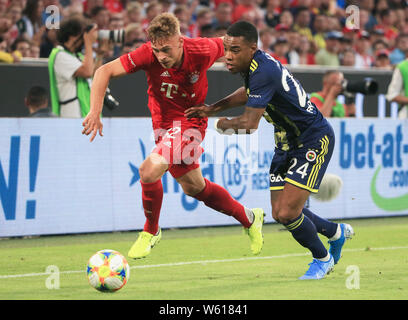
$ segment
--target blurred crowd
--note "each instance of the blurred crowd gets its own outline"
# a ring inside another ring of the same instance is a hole
[[[57,43],[56,34],[59,21],[79,14],[97,25],[100,30],[125,29],[125,45],[111,44],[103,60],[108,61],[135,49],[147,40],[145,30],[150,21],[161,12],[172,12],[179,18],[182,32],[187,37],[208,37],[223,36],[230,24],[238,20],[246,20],[252,22],[259,30],[259,47],[283,63],[290,65],[313,65],[344,66],[360,68],[373,67],[389,69],[405,59],[405,54],[408,50],[408,1],[394,0],[213,0],[203,1],[193,0],[35,0],[0,0],[0,62],[13,63],[25,58],[47,58]]]

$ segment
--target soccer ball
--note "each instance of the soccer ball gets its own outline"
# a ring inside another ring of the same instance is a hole
[[[89,284],[96,289],[103,292],[113,292],[122,288],[128,281],[130,274],[129,264],[121,254],[114,250],[107,249],[96,252],[89,260],[87,268],[87,273]]]
[[[315,194],[311,193],[312,197],[319,201],[325,202],[330,201],[336,198],[340,192],[342,188],[343,183],[342,178],[334,174],[328,173],[326,173],[323,177],[318,193]]]

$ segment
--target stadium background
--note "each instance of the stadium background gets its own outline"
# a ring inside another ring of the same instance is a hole
[[[15,41],[21,36],[16,30],[18,20],[10,15],[10,8],[18,7],[19,1],[0,0],[0,9],[3,26],[9,27],[6,31],[2,30],[2,39],[8,37],[4,52],[18,57],[10,63],[0,65],[0,133],[0,194],[3,212],[0,216],[0,236],[13,236],[141,229],[143,224],[137,169],[151,144],[146,92],[147,87],[143,72],[111,82],[111,91],[121,104],[115,111],[104,110],[105,137],[89,144],[88,139],[80,134],[81,119],[26,119],[28,112],[24,105],[24,95],[34,83],[49,88],[46,60],[40,53],[44,44],[49,45],[48,31],[40,37],[33,36],[25,41],[31,50],[19,50]],[[319,15],[327,18],[324,33],[332,31],[342,32],[338,42],[349,44],[352,49],[338,52],[338,65],[318,65],[316,59],[310,59],[310,65],[295,64],[288,50],[283,58],[309,94],[320,89],[322,76],[327,69],[341,69],[348,80],[359,80],[369,77],[379,82],[378,94],[370,96],[356,95],[357,110],[356,118],[330,119],[336,131],[337,140],[335,152],[329,171],[340,175],[344,181],[344,188],[336,201],[321,204],[311,200],[309,204],[328,218],[368,217],[402,215],[408,214],[408,156],[407,120],[397,120],[397,105],[386,101],[385,96],[398,50],[397,36],[406,32],[406,7],[404,1],[358,1],[359,6],[366,23],[355,30],[347,27],[346,7],[358,3],[326,0],[312,1],[293,1],[230,1],[233,10],[241,8],[241,16],[255,23],[260,30],[271,30],[273,40],[269,48],[274,55],[275,44],[285,37],[287,42],[295,34],[312,37],[308,41],[316,46],[308,52],[315,58],[321,48],[317,47],[316,32],[313,22]],[[226,159],[227,152],[235,151],[228,163],[211,163],[211,155],[202,161],[204,174],[224,186],[241,202],[261,206],[270,212],[269,195],[266,174],[273,151],[272,128],[264,124],[259,129],[258,144],[255,154],[245,152],[235,140],[229,141],[214,149]],[[163,228],[221,225],[232,224],[231,220],[217,215],[183,196],[172,179],[165,175],[165,202],[161,220]],[[218,29],[211,24],[218,1],[177,1],[185,9],[192,10],[182,25],[186,36],[213,36]],[[240,78],[229,75],[220,62],[209,71],[209,93],[207,100],[211,102],[230,92],[242,83]],[[92,3],[105,5],[109,14],[104,28],[127,27],[130,12],[123,9],[124,1],[88,1]],[[143,29],[148,22],[150,10],[166,7],[170,11],[176,9],[176,1],[128,1],[133,6],[141,8],[139,27]],[[97,19],[97,9],[92,15],[87,1],[42,1],[42,5],[58,5],[65,16],[78,10],[82,14],[90,14],[92,19]],[[300,27],[296,19],[298,12],[305,12],[301,7],[306,7],[310,15],[309,27]],[[250,175],[237,175],[237,160],[240,165],[252,165],[255,171]],[[112,47],[111,55],[105,57],[106,61],[121,53],[120,48]],[[353,53],[355,63],[351,65],[345,57],[346,51]],[[142,33],[131,42],[131,49],[138,45]],[[361,52],[358,43],[368,41],[369,45]],[[293,21],[279,21],[291,13]],[[40,25],[46,21],[47,15],[42,11]],[[89,195],[95,196],[95,203],[89,204]],[[242,4],[250,4],[251,10],[242,9]],[[375,39],[383,41],[377,51]],[[274,18],[270,21],[264,18],[271,12]],[[385,64],[379,64],[380,58],[386,58]],[[289,49],[300,52],[299,46]],[[240,113],[239,109],[227,115]],[[370,38],[362,32],[368,31]],[[269,214],[268,222],[273,222]]]

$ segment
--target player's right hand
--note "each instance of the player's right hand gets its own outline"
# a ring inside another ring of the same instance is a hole
[[[203,118],[211,116],[215,114],[216,113],[211,106],[204,104],[202,105],[194,106],[189,108],[185,110],[185,115],[188,119],[193,118]]]
[[[98,114],[95,114],[90,112],[85,118],[82,124],[84,128],[82,132],[82,134],[88,135],[92,133],[90,140],[90,142],[92,142],[96,136],[99,130],[99,135],[103,137],[102,128],[103,130],[103,125]]]

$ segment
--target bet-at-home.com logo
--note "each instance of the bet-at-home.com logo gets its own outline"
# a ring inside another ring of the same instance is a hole
[[[340,133],[339,137],[340,149],[340,167],[344,169],[352,168],[361,169],[373,168],[374,172],[371,179],[370,186],[370,192],[372,199],[376,206],[386,211],[397,211],[408,210],[408,141],[404,140],[404,135],[407,131],[402,124],[388,128],[380,133],[375,124],[373,124],[357,133],[355,130],[347,130],[347,123],[342,121],[340,125]]]

